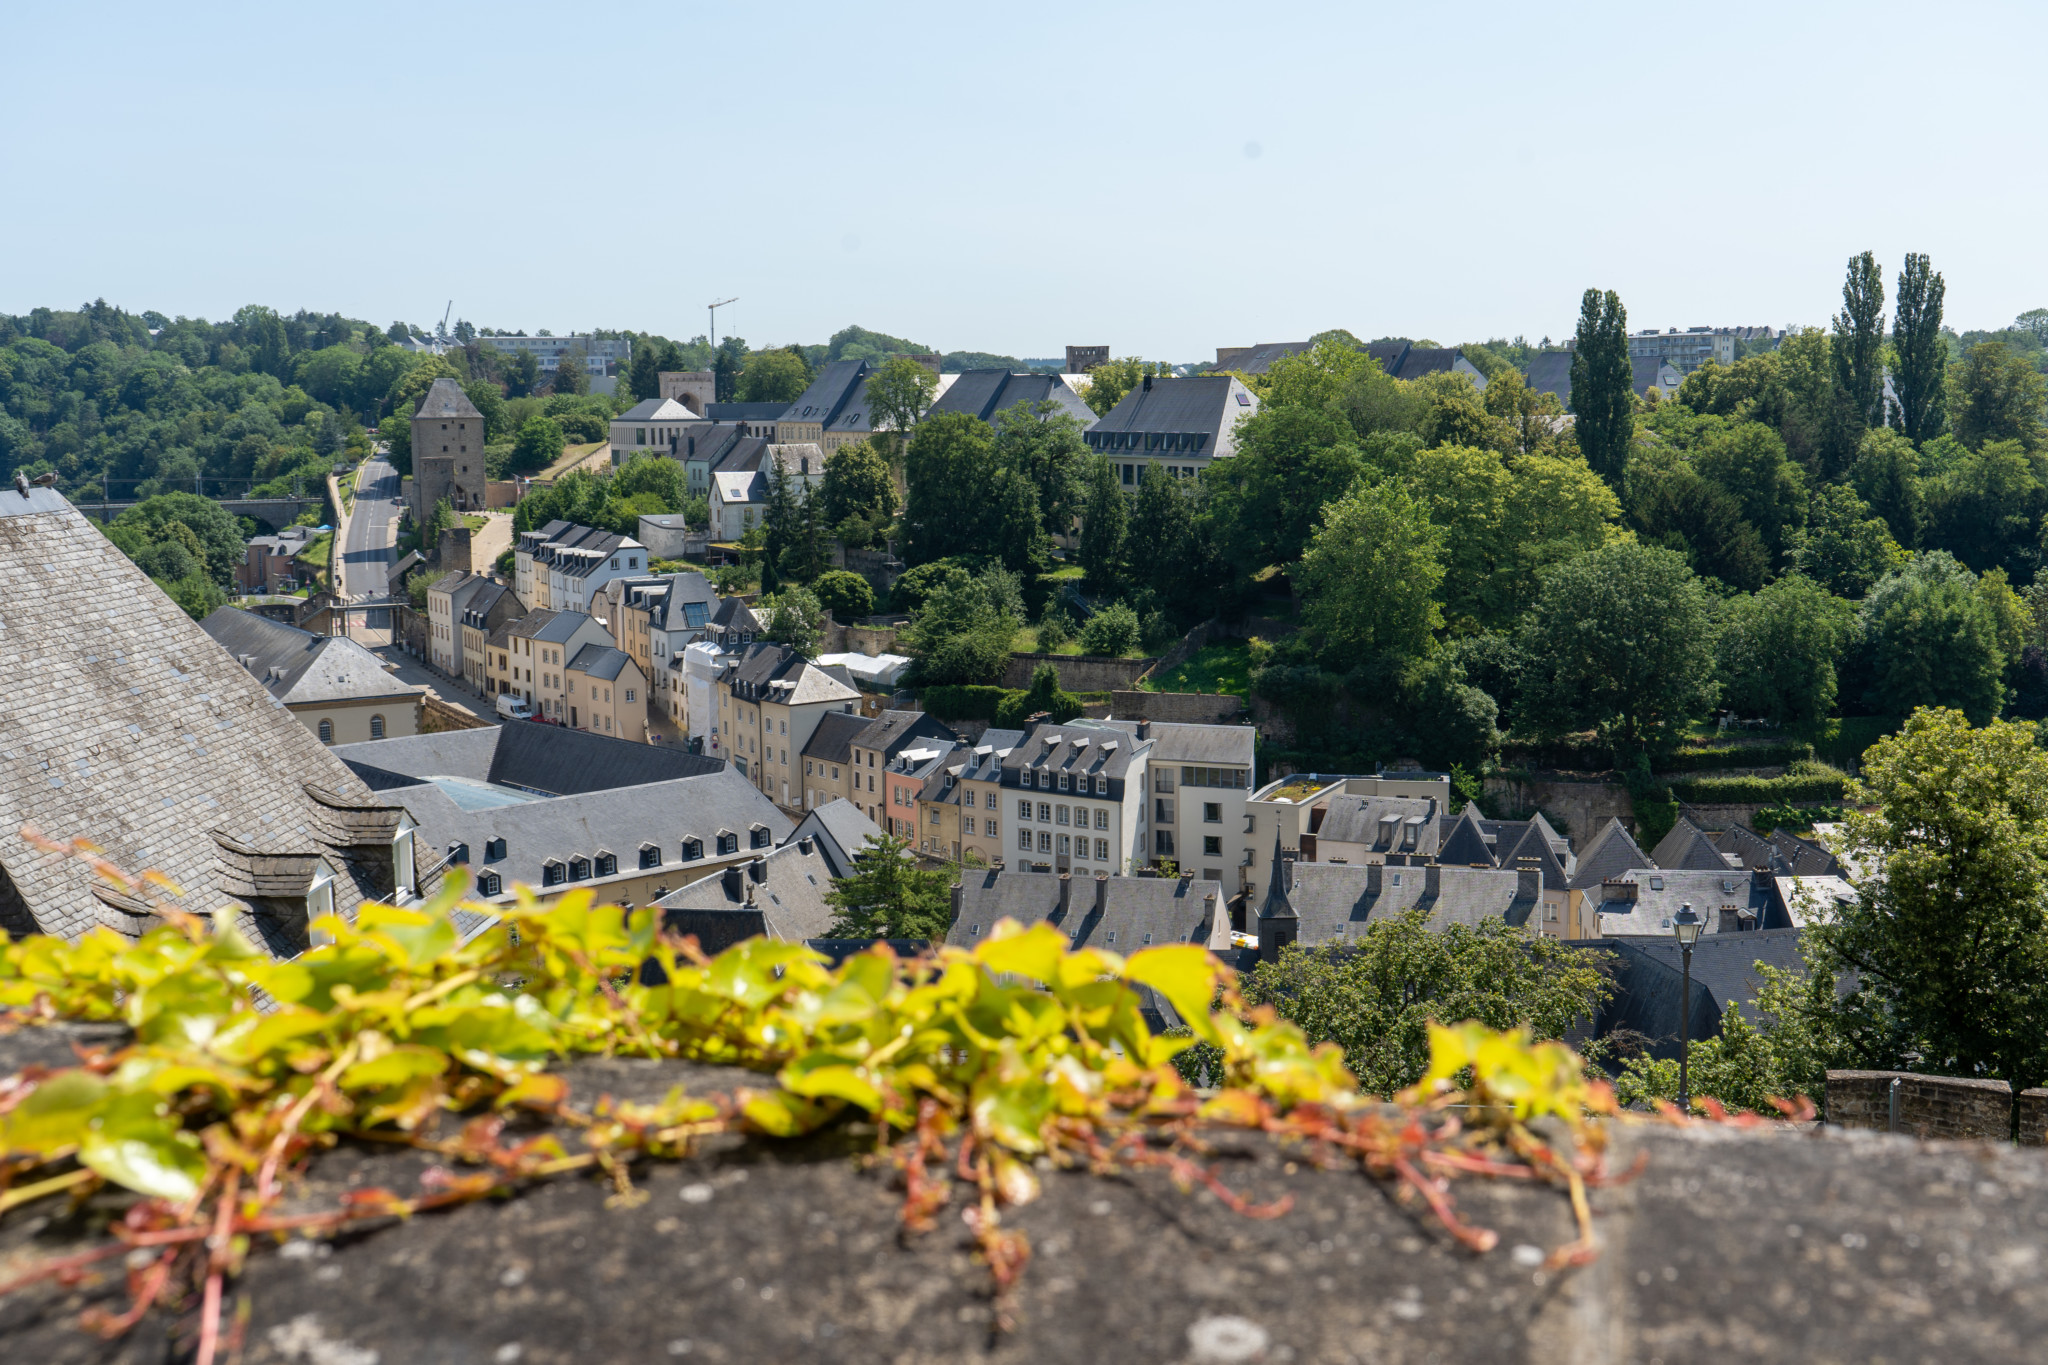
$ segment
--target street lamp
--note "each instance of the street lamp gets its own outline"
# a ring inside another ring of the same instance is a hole
[[[1700,935],[1704,920],[1686,902],[1672,921],[1673,934],[1681,948],[1683,981],[1681,1000],[1681,1048],[1679,1090],[1680,1112],[1690,1114],[1688,1073],[1689,1051],[1690,962],[1692,950]]]

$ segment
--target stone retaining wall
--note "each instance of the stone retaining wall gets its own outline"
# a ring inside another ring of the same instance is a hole
[[[1840,1127],[1894,1131],[1922,1138],[2008,1141],[2010,1133],[2013,1094],[2005,1081],[1880,1071],[1828,1070],[1826,1077],[1827,1121]],[[2048,1092],[2028,1091],[2029,1096],[2040,1095],[2031,1107],[2038,1113],[2048,1112]],[[1892,1120],[1893,1081],[1898,1081],[1896,1127]]]
[[[1028,689],[1034,671],[1042,663],[1052,663],[1058,673],[1062,690],[1070,692],[1103,692],[1129,688],[1157,661],[1152,658],[1131,659],[1103,656],[1016,653],[1010,656],[1001,685],[1013,689]]]
[[[1245,716],[1244,698],[1234,694],[1165,693],[1118,689],[1111,692],[1111,713],[1120,717],[1148,719],[1168,723],[1193,724],[1224,724],[1237,722]]]

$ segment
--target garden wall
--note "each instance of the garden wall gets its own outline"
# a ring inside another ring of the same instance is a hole
[[[1827,1122],[1841,1127],[1893,1131],[1921,1138],[2006,1141],[2009,1137],[2012,1112],[2012,1091],[2005,1081],[1880,1071],[1830,1070],[1826,1073]],[[2028,1106],[2038,1117],[2048,1103],[2048,1092],[2029,1090],[2027,1097],[2041,1097]],[[2031,1132],[2031,1145],[2041,1144],[2043,1131],[2037,1122]],[[1894,1084],[1896,1080],[1896,1125],[1892,1110]]]
[[[1058,672],[1061,689],[1070,692],[1106,692],[1130,687],[1158,661],[1152,658],[1132,659],[1104,656],[1017,653],[1011,655],[1001,685],[1013,689],[1029,688],[1034,670],[1042,663],[1052,663]]]
[[[1181,724],[1219,724],[1236,723],[1245,717],[1245,700],[1236,694],[1166,693],[1120,689],[1111,691],[1110,711],[1115,716]]]

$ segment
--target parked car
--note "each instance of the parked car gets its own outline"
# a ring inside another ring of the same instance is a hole
[[[522,699],[513,693],[505,693],[498,696],[495,702],[497,713],[501,718],[511,720],[524,720],[531,719],[533,715],[530,706]]]

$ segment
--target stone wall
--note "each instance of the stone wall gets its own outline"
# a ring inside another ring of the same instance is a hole
[[[1011,655],[1001,685],[1013,689],[1028,688],[1037,665],[1049,662],[1057,669],[1062,689],[1069,692],[1095,692],[1129,688],[1157,661],[1152,658],[1131,659],[1101,656],[1017,653]]]
[[[1119,689],[1111,692],[1111,713],[1120,717],[1148,719],[1168,723],[1197,724],[1225,724],[1238,722],[1245,714],[1244,698],[1234,694],[1164,693]]]
[[[1491,776],[1484,780],[1482,806],[1488,815],[1499,819],[1503,812],[1541,811],[1559,831],[1581,841],[1590,837],[1612,816],[1632,830],[1636,825],[1629,791],[1619,783],[1575,781],[1557,778]]]
[[[2048,1089],[2030,1088],[2021,1092],[2017,1102],[2018,1114],[2018,1142],[2024,1146],[2048,1146]]]
[[[1840,1127],[1894,1131],[1922,1138],[2006,1141],[2010,1136],[2012,1093],[2006,1081],[1879,1071],[1829,1070],[1826,1076],[1827,1121]],[[2027,1094],[2043,1096],[2033,1107],[2038,1113],[2048,1106],[2048,1092],[2031,1091]],[[1893,1081],[1898,1081],[1896,1128],[1892,1120]]]
[[[882,654],[902,652],[896,648],[897,638],[897,628],[892,625],[874,625],[858,623],[851,623],[846,626],[840,652],[857,652],[870,657],[876,657]]]
[[[493,723],[480,718],[468,711],[452,705],[436,695],[429,694],[424,697],[420,723],[420,733],[431,733],[478,728],[482,728]]]

